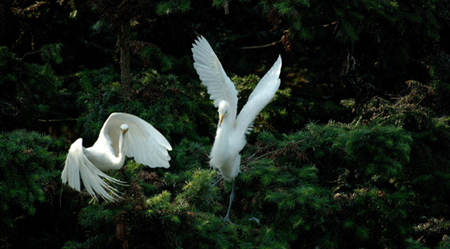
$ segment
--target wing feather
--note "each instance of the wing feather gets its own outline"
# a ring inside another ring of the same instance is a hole
[[[170,144],[162,134],[146,121],[134,115],[125,113],[112,113],[102,128],[101,133],[110,136],[113,143],[112,145],[117,155],[118,153],[118,142],[120,135],[120,126],[123,124],[127,124],[130,128],[124,136],[124,141],[123,145],[126,157],[133,157],[136,162],[152,167],[162,167],[167,168],[171,165],[169,163],[170,157],[168,153],[172,148]]]
[[[218,58],[207,40],[203,36],[199,36],[193,45],[192,50],[194,61],[194,66],[202,82],[207,88],[210,99],[214,101],[214,106],[218,107],[219,101],[224,100],[228,102],[230,107],[230,114],[235,120],[237,105],[237,95],[238,93],[233,83],[226,74]]]
[[[278,89],[280,85],[280,81],[279,77],[281,70],[282,61],[280,55],[277,60],[272,67],[264,76],[260,81],[251,94],[247,102],[239,114],[236,121],[236,136],[243,136],[253,124],[256,117],[262,110],[272,99],[275,93]]]

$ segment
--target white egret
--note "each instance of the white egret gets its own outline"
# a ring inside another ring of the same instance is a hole
[[[164,136],[151,125],[139,117],[130,114],[122,113],[112,113],[103,125],[98,138],[92,147],[86,148],[82,146],[82,138],[77,139],[70,147],[61,176],[63,183],[66,183],[75,190],[80,191],[80,177],[88,193],[96,199],[98,195],[108,201],[114,201],[118,196],[118,190],[107,183],[104,179],[112,183],[119,184],[126,183],[106,175],[103,171],[118,170],[124,165],[125,157],[133,157],[136,162],[152,167],[161,167],[168,168],[170,158],[168,151],[172,150],[171,146]]]
[[[249,97],[246,104],[242,109],[236,119],[237,112],[238,94],[233,83],[226,74],[219,60],[211,47],[205,38],[201,36],[195,42],[192,49],[194,61],[194,66],[201,80],[206,87],[210,95],[210,99],[214,100],[214,106],[218,108],[219,120],[214,143],[210,155],[210,165],[219,170],[224,178],[228,181],[232,181],[232,190],[228,210],[224,220],[230,221],[229,215],[234,196],[234,192],[235,178],[240,171],[240,163],[241,159],[240,152],[246,144],[246,140],[245,136],[253,126],[253,122],[256,117],[271,100],[280,85],[281,57],[280,55],[276,62],[260,81]]]

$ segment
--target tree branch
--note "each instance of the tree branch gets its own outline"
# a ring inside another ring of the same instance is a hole
[[[280,41],[273,42],[268,44],[255,46],[249,46],[243,47],[240,49],[257,49],[264,48],[276,45],[277,44],[282,42],[282,40],[278,40]]]

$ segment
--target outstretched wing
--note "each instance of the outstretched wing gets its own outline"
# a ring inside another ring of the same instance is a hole
[[[210,95],[210,99],[214,100],[214,106],[218,107],[219,101],[224,100],[228,102],[230,108],[229,113],[234,120],[236,118],[237,100],[238,102],[237,95],[238,93],[233,83],[226,74],[219,60],[207,40],[202,36],[194,42],[192,49],[194,61],[194,67],[203,83],[207,88],[208,92]]]
[[[278,89],[280,85],[280,81],[279,77],[281,70],[282,61],[280,55],[277,60],[272,67],[264,76],[260,81],[251,94],[247,102],[239,114],[236,121],[236,131],[235,135],[239,136],[243,136],[252,125],[256,117],[262,110],[271,100]]]
[[[152,167],[160,167],[169,168],[170,166],[169,162],[170,158],[168,151],[173,150],[167,139],[162,134],[146,121],[134,115],[125,113],[112,113],[107,120],[99,133],[111,138],[113,148],[117,156],[119,152],[119,148],[118,145],[121,132],[120,127],[122,124],[126,124],[130,127],[124,137],[123,145],[126,157],[133,157],[136,162]]]
[[[84,149],[82,145],[82,139],[80,138],[71,145],[65,162],[65,166],[62,172],[61,178],[63,183],[68,183],[68,185],[78,191],[80,191],[80,177],[88,193],[97,199],[96,193],[104,199],[108,201],[114,201],[116,197],[121,197],[117,194],[118,190],[111,186],[101,178],[107,179],[110,182],[118,184],[124,184],[124,182],[120,181],[105,174],[90,162],[84,153]]]

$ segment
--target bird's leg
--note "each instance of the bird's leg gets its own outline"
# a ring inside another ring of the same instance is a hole
[[[228,210],[226,215],[223,219],[223,220],[231,223],[231,221],[229,217],[231,206],[234,199],[234,191],[235,183],[235,179],[233,179],[232,182],[232,192],[231,190],[229,205]]]
[[[91,205],[89,204],[94,203],[95,204],[97,200],[96,197],[92,197],[92,198],[89,202],[88,204]]]

